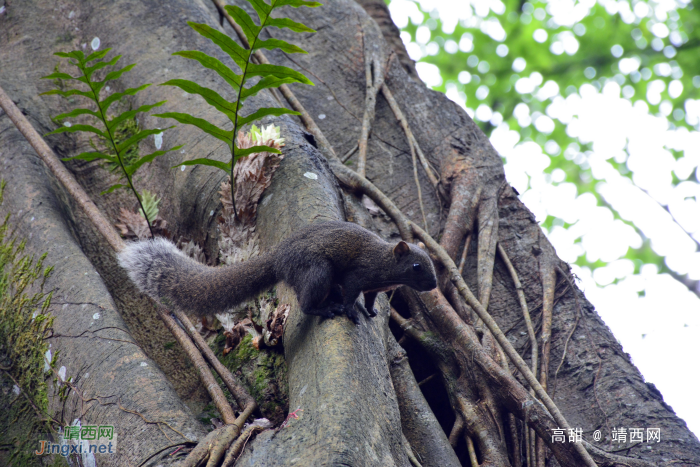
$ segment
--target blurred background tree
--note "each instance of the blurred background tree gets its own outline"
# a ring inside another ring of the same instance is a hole
[[[679,355],[700,353],[700,179],[697,168],[700,161],[700,3],[671,0],[557,0],[545,1],[455,0],[391,0],[387,4],[421,80],[463,107],[489,137],[504,160],[507,179],[534,214],[562,259],[571,263],[586,294],[645,375],[656,384],[694,430],[700,433],[700,411],[692,401],[692,392],[675,367],[659,359],[659,348]]]

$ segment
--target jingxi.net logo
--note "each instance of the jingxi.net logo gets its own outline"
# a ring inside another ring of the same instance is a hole
[[[117,437],[113,425],[90,425],[82,426],[77,421],[73,425],[67,426],[60,430],[56,442],[49,439],[40,439],[38,442],[38,447],[34,454],[40,456],[57,454],[64,457],[75,456],[86,458],[92,457],[96,454],[112,454],[116,453],[117,443]]]

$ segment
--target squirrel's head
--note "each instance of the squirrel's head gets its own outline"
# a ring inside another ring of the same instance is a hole
[[[397,263],[399,274],[401,277],[401,283],[419,291],[426,291],[434,289],[437,285],[437,280],[433,264],[429,256],[423,249],[416,245],[409,244],[401,240],[392,250],[393,255]]]

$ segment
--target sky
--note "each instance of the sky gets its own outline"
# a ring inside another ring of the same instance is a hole
[[[549,215],[562,220],[545,232],[562,260],[572,263],[583,254],[591,263],[600,260],[609,264],[593,271],[572,264],[573,272],[580,278],[579,285],[647,381],[654,384],[663,394],[665,400],[696,434],[700,436],[700,406],[697,402],[697,388],[700,383],[700,372],[687,370],[688,361],[700,355],[700,299],[668,274],[660,274],[655,265],[644,265],[639,274],[634,274],[634,264],[623,257],[629,249],[641,247],[642,239],[635,229],[614,217],[609,208],[599,205],[592,193],[578,193],[575,184],[565,182],[566,175],[560,168],[545,174],[551,160],[547,153],[556,153],[559,148],[544,148],[531,141],[520,141],[520,136],[485,105],[478,105],[478,96],[466,96],[448,88],[447,96],[460,105],[474,118],[495,124],[490,141],[504,159],[506,178],[521,194],[520,198],[541,222]],[[584,154],[567,148],[563,156],[579,164],[589,164],[599,194],[621,217],[637,226],[650,241],[654,251],[665,258],[666,265],[675,272],[700,281],[700,254],[697,250],[700,239],[700,186],[695,179],[672,186],[673,175],[682,180],[688,178],[700,163],[700,100],[686,102],[686,119],[695,120],[696,132],[668,124],[672,109],[652,115],[645,101],[658,105],[665,84],[651,85],[644,99],[630,100],[629,90],[610,80],[599,90],[589,83],[581,86],[578,92],[565,97],[561,96],[557,85],[535,72],[514,84],[519,92],[530,92],[535,88],[552,102],[544,114],[531,115],[527,105],[517,106],[514,114],[520,124],[531,124],[544,134],[553,130],[555,120],[565,125],[568,134],[584,144],[591,143],[592,150]],[[499,15],[505,8],[499,0],[471,1],[467,0],[420,0],[425,11],[436,8],[444,22],[469,21],[475,16],[485,16],[489,9]],[[572,26],[587,13],[595,1],[553,0],[548,11],[559,24]],[[631,10],[627,2],[601,1],[610,14],[631,15],[665,14],[680,6],[674,0],[662,0],[650,4],[659,11],[643,11],[648,5],[637,3]],[[410,0],[392,0],[389,9],[399,28],[413,18],[418,20],[416,4]],[[427,85],[436,86],[442,83],[439,69],[431,63],[417,63],[417,71]],[[409,35],[402,35],[411,58],[418,60],[428,51],[419,29],[412,43]],[[480,27],[496,40],[503,40],[500,24],[480,22]],[[573,35],[561,39],[562,53],[575,53],[578,46]],[[631,179],[620,174],[611,164],[612,160],[623,162],[632,173]],[[639,68],[638,62],[620,61],[620,72],[633,73]],[[668,94],[682,91],[682,83],[676,79],[669,84]],[[669,31],[658,30],[654,34],[668,37]],[[670,150],[682,152],[682,157],[675,159]],[[513,68],[516,72],[521,65],[515,57]],[[566,230],[562,223],[574,224]]]

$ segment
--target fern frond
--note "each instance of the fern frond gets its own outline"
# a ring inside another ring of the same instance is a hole
[[[218,168],[228,173],[231,168],[231,163],[226,163],[212,159],[204,158],[192,159],[194,160],[185,161],[173,167],[173,168],[181,166],[200,165],[210,166]]]
[[[66,73],[60,72],[56,72],[49,75],[43,77],[40,79],[55,79],[72,80],[79,79]],[[44,94],[39,94],[41,95],[48,94],[46,93],[42,93]]]
[[[204,37],[209,39],[223,51],[227,53],[236,64],[243,70],[249,58],[250,52],[241,46],[228,36],[225,34],[205,24],[202,24],[191,22],[186,23],[198,33]]]
[[[297,71],[283,66],[268,64],[249,64],[248,75],[249,77],[258,76],[274,76],[278,78],[288,78],[293,79],[297,82],[313,86],[313,82],[308,79],[304,74]]]
[[[240,86],[241,76],[236,74],[219,60],[204,53],[199,51],[183,51],[172,54],[174,55],[181,56],[185,58],[196,60],[206,68],[216,71],[232,88],[237,90]]]
[[[236,126],[236,130],[242,127],[247,124],[261,119],[266,116],[278,116],[286,114],[300,115],[299,112],[293,111],[289,109],[283,108],[261,108],[249,115],[244,117],[238,116],[238,122]]]
[[[242,149],[238,148],[236,152],[236,160],[254,153],[259,153],[266,152],[276,154],[281,154],[281,150],[265,145],[259,145],[248,148]]]
[[[118,61],[121,57],[121,55],[116,56],[108,62],[99,61],[94,65],[90,67],[86,67],[82,70],[84,74],[84,76],[78,79],[89,85],[90,78],[94,72],[108,66],[114,66]],[[97,83],[96,81],[92,83]]]
[[[91,125],[79,124],[77,125],[63,126],[53,131],[46,134],[45,136],[56,134],[65,133],[72,133],[82,131],[93,133],[103,138],[107,137],[104,132]]]
[[[231,119],[232,123],[235,119],[236,113],[236,107],[235,103],[230,103],[215,91],[188,80],[178,79],[173,79],[162,84],[165,85],[175,86],[191,94],[195,94],[201,96],[207,103],[226,115]]]
[[[107,128],[111,130],[113,129],[121,123],[126,120],[133,119],[136,115],[140,113],[149,111],[156,107],[162,106],[166,101],[161,101],[154,104],[143,105],[134,110],[124,112],[118,116],[111,119],[107,121]]]
[[[115,184],[108,188],[108,189],[101,192],[100,195],[103,195],[111,193],[116,190],[122,188],[129,188],[125,185],[121,184]]]
[[[312,33],[316,31],[308,27],[301,23],[296,22],[288,18],[270,18],[267,23],[269,27],[286,28],[290,29],[294,32],[303,33]]]
[[[222,129],[204,119],[198,118],[185,113],[169,112],[158,114],[153,114],[153,116],[164,118],[171,118],[183,124],[189,124],[197,127],[206,133],[228,144],[230,149],[232,145],[230,132]]]
[[[307,52],[299,47],[282,40],[278,39],[271,38],[263,41],[256,41],[255,46],[255,50],[262,49],[266,49],[270,50],[279,49],[286,53],[302,53],[306,54]]]
[[[75,50],[67,53],[63,52],[58,52],[54,53],[54,55],[65,58],[73,58],[77,60],[82,63],[86,63],[85,57],[83,52],[79,50]],[[108,52],[108,50],[104,50],[99,53]],[[87,58],[91,58],[94,54],[93,54]],[[76,62],[70,62],[76,65]]]
[[[86,58],[84,59],[85,63],[88,63],[92,61],[104,58],[111,50],[111,48],[107,48],[102,50],[96,51],[91,54]]]
[[[56,122],[60,122],[68,118],[74,118],[80,115],[84,115],[86,114],[91,115],[97,118],[100,118],[100,113],[96,112],[89,109],[78,108],[70,112],[57,115],[51,119]]]
[[[140,213],[149,223],[153,222],[157,216],[159,212],[158,204],[162,201],[153,193],[152,193],[147,190],[143,190],[142,196],[142,200],[143,208]]]
[[[75,159],[82,160],[89,162],[99,159],[107,160],[109,162],[114,163],[115,159],[114,157],[99,151],[94,151],[92,152],[84,152],[75,156],[61,159],[64,161],[73,160]]]
[[[110,67],[114,67],[121,58],[120,54],[108,60],[105,58],[111,49],[106,49],[92,53],[86,57],[83,51],[59,52],[54,55],[66,58],[79,69],[81,75],[75,76],[57,71],[43,78],[71,82],[77,81],[88,87],[87,91],[76,88],[64,90],[60,89],[51,90],[41,95],[57,95],[67,98],[75,95],[87,98],[96,106],[97,110],[86,108],[78,108],[53,118],[57,122],[82,116],[89,116],[97,120],[104,129],[88,124],[67,124],[47,134],[72,133],[82,131],[98,135],[105,148],[99,148],[90,140],[94,151],[86,152],[62,160],[77,159],[87,161],[106,160],[113,169],[120,168],[121,178],[126,179],[126,184],[118,183],[105,190],[102,194],[110,193],[119,188],[129,188],[137,199],[143,211],[148,215],[149,209],[144,210],[142,198],[133,186],[132,175],[145,163],[152,162],[155,158],[169,152],[169,150],[157,151],[139,158],[135,146],[148,136],[161,133],[162,129],[139,130],[137,124],[125,125],[133,130],[126,133],[121,141],[120,133],[125,133],[120,128],[141,113],[163,105],[165,101],[144,105],[109,118],[108,113],[111,106],[125,97],[134,95],[150,86],[150,83],[134,88],[129,88],[122,92],[114,93],[104,99],[100,99],[100,94],[107,82],[119,79],[123,74],[133,69],[136,64],[131,64],[119,69],[114,69],[106,74],[102,80],[94,79],[98,71]],[[153,232],[149,220],[149,229]],[[62,82],[58,81],[58,85],[62,86]],[[155,205],[157,214],[157,201]]]
[[[226,131],[212,123],[185,113],[163,113],[156,116],[174,119],[181,123],[193,125],[227,144],[231,152],[229,163],[202,158],[184,162],[179,165],[204,165],[216,167],[229,173],[232,181],[231,186],[232,201],[235,190],[234,169],[237,160],[257,152],[280,152],[276,149],[264,145],[240,150],[236,143],[239,128],[268,116],[295,115],[300,113],[284,108],[261,108],[245,116],[240,113],[245,100],[265,89],[275,88],[285,84],[299,83],[314,85],[304,74],[284,66],[254,63],[250,60],[257,49],[280,50],[285,53],[307,53],[303,49],[280,39],[271,38],[263,40],[259,37],[266,27],[286,28],[299,33],[314,33],[313,29],[287,18],[270,18],[271,13],[281,6],[312,7],[322,6],[318,2],[299,0],[271,0],[270,4],[263,0],[248,0],[256,14],[256,19],[239,6],[228,5],[224,8],[241,28],[250,48],[244,48],[226,34],[205,24],[187,22],[197,33],[210,40],[229,56],[240,72],[236,72],[219,60],[200,51],[183,51],[173,54],[199,62],[204,67],[217,73],[237,95],[236,101],[229,102],[217,92],[194,82],[180,79],[170,80],[163,84],[177,87],[189,93],[199,95],[209,104],[228,117],[233,123],[232,130]],[[252,77],[262,77],[251,86],[245,86]]]
[[[246,36],[249,44],[254,44],[262,29],[262,26],[257,26],[249,15],[240,7],[233,5],[227,5],[225,8],[228,13],[232,16],[235,21],[241,28]]]
[[[315,7],[322,6],[322,4],[317,2],[312,1],[298,0],[276,0],[276,7],[289,6],[296,8],[303,6],[310,7]]]
[[[98,105],[102,112],[106,114],[109,109],[111,105],[120,100],[124,97],[128,96],[132,96],[145,89],[152,85],[150,84],[145,84],[136,88],[130,88],[122,92],[118,93],[114,93],[109,96],[103,100],[98,102]]]
[[[161,133],[165,130],[173,128],[175,126],[173,126],[163,129],[158,129],[142,130],[133,135],[123,142],[119,143],[116,147],[118,153],[121,154],[123,153],[132,146],[137,143],[149,136]]]
[[[93,98],[93,94],[90,92],[83,91],[75,89],[64,91],[57,89],[48,91],[39,95],[59,95],[62,97],[66,98],[70,97],[74,95],[79,95],[91,99]],[[47,76],[43,79],[48,78]]]
[[[244,88],[240,98],[243,103],[247,97],[255,95],[260,91],[264,89],[272,88],[276,88],[284,84],[289,84],[299,82],[297,79],[288,77],[289,78],[279,78],[276,76],[266,76],[261,79],[254,85],[249,88]]]
[[[175,151],[181,149],[184,145],[179,145],[167,150],[162,150],[156,151],[152,153],[142,157],[132,164],[126,167],[126,171],[128,175],[131,175],[137,171],[143,164],[152,162],[155,158],[163,155],[171,151]]]
[[[131,64],[121,69],[112,71],[106,75],[103,81],[101,82],[106,82],[108,81],[115,80],[121,77],[121,75],[129,71],[134,68],[137,64]]]

